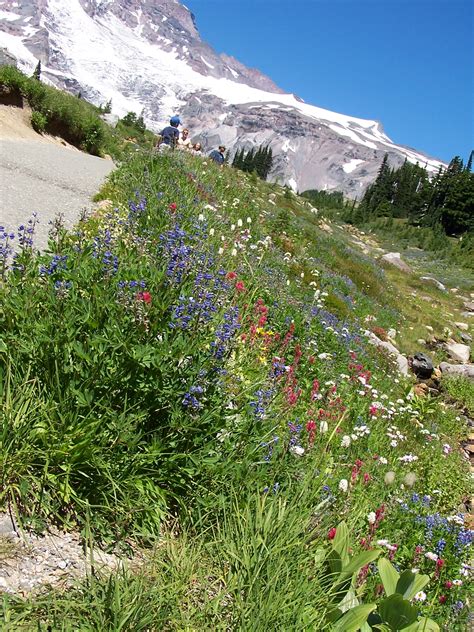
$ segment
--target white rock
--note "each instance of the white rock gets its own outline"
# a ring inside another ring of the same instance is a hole
[[[439,366],[440,369],[443,374],[452,375],[460,375],[465,377],[471,380],[474,380],[474,364],[457,364],[459,365],[451,364],[446,362],[442,362]]]
[[[470,356],[470,346],[457,343],[451,343],[446,345],[446,348],[451,358],[457,362],[464,364],[469,362]]]
[[[392,252],[386,254],[381,257],[381,260],[386,262],[396,267],[404,272],[412,272],[412,270],[406,262],[402,260],[399,252]]]
[[[455,322],[454,324],[460,329],[464,331],[468,331],[469,330],[469,326],[467,323],[459,322]]]
[[[394,328],[390,328],[387,333],[387,336],[392,339],[396,338],[397,332]]]
[[[446,292],[446,288],[443,284],[433,277],[425,276],[422,277],[420,277],[420,280],[426,281],[431,283],[437,287],[439,289]]]
[[[396,358],[397,363],[400,374],[401,373],[404,375],[408,375],[409,371],[407,358],[401,354],[398,354]]]

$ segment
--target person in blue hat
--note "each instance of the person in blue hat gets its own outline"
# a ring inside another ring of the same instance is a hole
[[[169,125],[162,130],[160,134],[161,138],[160,145],[160,150],[163,148],[174,149],[177,144],[179,137],[179,132],[178,127],[180,123],[180,120],[178,116],[173,116],[170,120]]]

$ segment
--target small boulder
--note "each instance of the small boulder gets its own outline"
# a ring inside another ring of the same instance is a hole
[[[468,331],[469,330],[469,326],[467,323],[459,322],[455,322],[454,324],[460,329],[464,331]]]
[[[400,253],[396,252],[392,252],[386,254],[381,257],[381,260],[386,262],[396,267],[404,272],[411,273],[412,271],[411,267],[404,261],[400,258]]]
[[[422,276],[424,277],[420,277],[420,280],[428,282],[434,285],[439,289],[443,291],[446,291],[446,287],[439,281],[433,277],[427,276]]]
[[[446,349],[453,360],[457,362],[465,364],[469,362],[470,356],[470,346],[458,343],[446,343]]]
[[[464,305],[465,309],[466,309],[470,312],[474,312],[474,302],[470,301],[465,301],[463,305]]]
[[[422,379],[427,379],[431,378],[434,368],[433,364],[430,358],[426,354],[418,352],[414,356],[411,362],[411,367],[414,374],[418,377]]]
[[[459,335],[462,341],[468,344],[472,343],[472,337],[470,334],[463,332],[462,331]]]
[[[453,364],[446,362],[442,362],[439,366],[439,368],[443,374],[450,375],[458,375],[463,376],[469,379],[474,381],[474,364]]]

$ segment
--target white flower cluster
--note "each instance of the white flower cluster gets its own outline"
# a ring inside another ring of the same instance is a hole
[[[357,440],[366,436],[370,435],[370,429],[367,425],[363,424],[364,425],[355,426],[351,435],[352,442],[353,441],[357,441]]]
[[[392,545],[387,539],[381,539],[377,541],[377,545],[380,546],[382,546],[386,548],[390,551],[396,551],[398,547],[396,545]]]
[[[392,425],[388,427],[386,435],[391,439],[390,446],[393,447],[397,447],[399,442],[403,442],[407,439],[406,435],[404,435],[400,432],[396,426]]]
[[[410,453],[398,458],[398,460],[404,463],[410,463],[414,462],[418,460],[418,456],[414,455]]]

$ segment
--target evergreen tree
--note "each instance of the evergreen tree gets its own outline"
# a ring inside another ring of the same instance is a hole
[[[253,171],[254,165],[254,150],[252,147],[248,152],[243,160],[242,169],[244,171],[249,173]]]
[[[39,60],[37,64],[33,73],[32,78],[37,80],[38,81],[42,80],[41,79],[41,61]]]
[[[388,163],[388,154],[385,154],[376,179],[374,183],[368,187],[358,209],[358,214],[365,219],[377,216],[377,208],[384,202],[392,202],[393,189],[392,176],[392,172]]]
[[[242,169],[244,158],[244,150],[242,147],[241,150],[236,152],[232,164],[233,167],[240,169]]]

